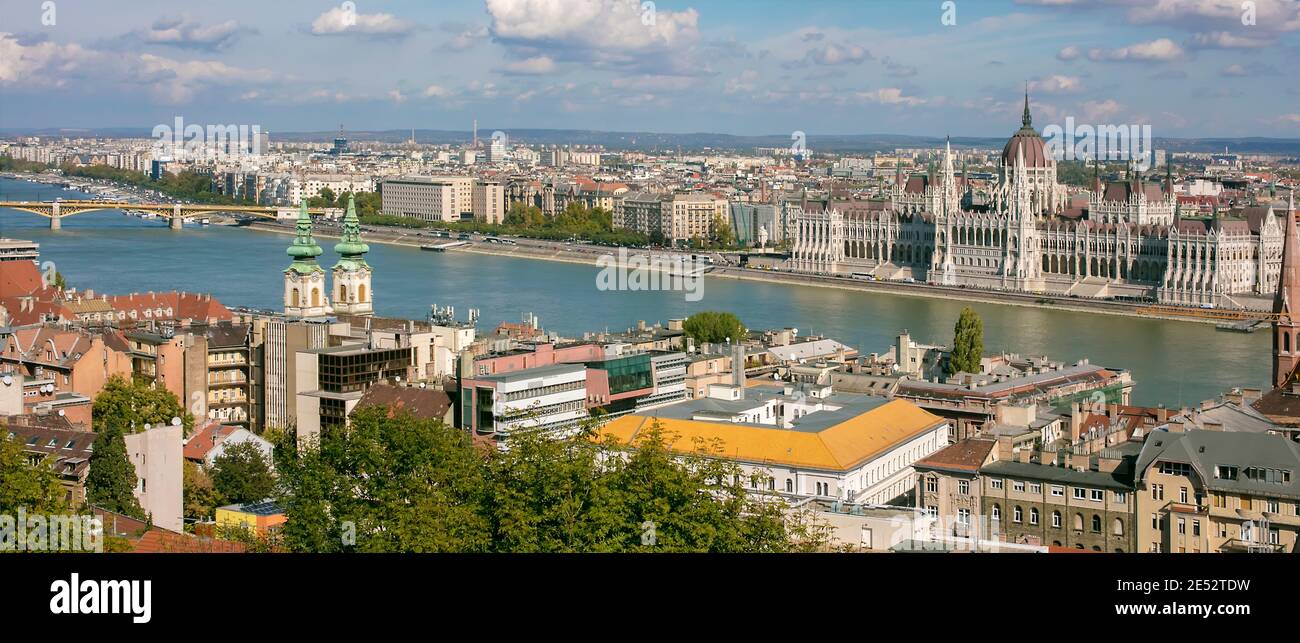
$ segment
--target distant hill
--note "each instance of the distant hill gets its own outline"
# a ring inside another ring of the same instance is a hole
[[[540,145],[598,145],[610,150],[658,151],[679,149],[685,151],[722,150],[751,151],[756,148],[788,147],[793,143],[789,135],[742,136],[702,132],[675,134],[666,133],[552,129],[504,129],[512,143]],[[1235,138],[1154,138],[1154,148],[1178,152],[1222,152],[1300,156],[1300,139],[1257,137]],[[814,152],[867,153],[904,148],[938,148],[944,144],[944,137],[883,134],[830,135],[808,134],[806,143]],[[64,128],[18,129],[0,129],[0,136],[103,137],[150,137],[153,130],[144,128]],[[470,131],[418,129],[414,131],[416,142],[427,144],[461,144],[469,142],[473,136]],[[411,129],[398,130],[354,130],[343,133],[350,140],[402,143],[410,139]],[[328,142],[338,135],[337,131],[292,132],[271,131],[272,141],[311,142]],[[1010,135],[1010,130],[1005,137],[952,137],[952,145],[958,148],[1001,148]],[[479,128],[480,139],[489,139],[495,130],[491,128]]]

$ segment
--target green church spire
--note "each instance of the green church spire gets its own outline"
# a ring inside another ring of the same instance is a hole
[[[360,222],[355,210],[355,198],[349,194],[349,200],[342,227],[342,239],[333,249],[342,256],[334,268],[356,269],[368,266],[363,255],[368,252],[369,248],[360,238]]]
[[[304,274],[320,269],[315,260],[323,251],[312,236],[312,222],[307,210],[307,205],[305,200],[301,203],[299,215],[296,222],[296,230],[297,234],[292,244],[287,248],[286,253],[295,260],[288,269]]]

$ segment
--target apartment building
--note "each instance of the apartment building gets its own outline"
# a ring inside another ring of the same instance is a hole
[[[568,435],[577,429],[581,420],[588,417],[588,367],[579,363],[550,365],[493,375],[483,375],[461,379],[461,426],[470,429],[475,435],[493,437],[501,448],[507,448],[511,436],[523,431],[537,431],[556,436]]]
[[[415,218],[426,221],[452,222],[469,219],[491,223],[499,223],[504,220],[506,205],[505,187],[498,181],[464,176],[430,177],[417,176],[385,180],[382,185],[382,210],[386,215]]]
[[[1045,545],[1089,551],[1123,553],[1136,551],[1138,536],[1134,523],[1136,505],[1133,480],[1135,463],[1141,446],[1136,443],[1126,443],[1094,455],[1079,455],[1069,452],[1040,452],[1024,449],[1014,453],[1014,459],[995,461],[980,467],[982,530],[985,538],[1026,545]]]
[[[913,466],[916,472],[916,507],[931,519],[932,536],[972,538],[978,535],[982,516],[981,500],[982,482],[980,468],[998,459],[998,442],[990,439],[968,438],[946,447],[916,462]]]
[[[1296,552],[1297,534],[1300,530],[1300,445],[1280,435],[1209,430],[1172,431],[1158,430],[1148,435],[1138,461],[1137,492],[1138,543],[1143,551],[1181,553],[1228,552]]]
[[[666,241],[674,244],[686,242],[696,238],[707,239],[713,235],[715,222],[729,220],[728,200],[710,194],[698,193],[662,194],[643,192],[628,192],[615,206],[613,217],[613,226],[648,235],[661,234]]]

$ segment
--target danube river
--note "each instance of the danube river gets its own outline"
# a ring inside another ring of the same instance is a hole
[[[708,309],[733,311],[752,329],[796,327],[801,335],[824,334],[867,352],[886,352],[900,329],[908,329],[916,341],[948,343],[962,304],[955,301],[710,278],[705,279],[701,301],[688,303],[681,292],[608,292],[597,290],[595,266],[452,252],[433,253],[411,248],[373,244],[367,259],[374,269],[374,298],[378,315],[425,319],[431,303],[454,306],[462,320],[470,307],[481,310],[480,328],[489,329],[503,321],[520,321],[522,313],[535,313],[546,329],[577,338],[585,331],[626,329],[641,319],[651,323]],[[143,220],[108,211],[65,217],[62,231],[50,232],[47,219],[23,212],[0,209],[0,235],[40,242],[42,261],[52,261],[73,287],[111,293],[171,290],[211,293],[227,305],[275,309],[282,303],[281,271],[290,263],[284,252],[291,236],[222,226],[188,226],[182,231],[169,230],[165,220]],[[1142,319],[990,304],[973,304],[984,320],[986,352],[1005,350],[1072,361],[1087,357],[1094,363],[1130,370],[1137,383],[1133,400],[1139,404],[1191,405],[1237,386],[1265,387],[1269,377],[1269,333],[1221,333],[1208,324]],[[25,200],[86,197],[27,182],[0,179],[0,200]],[[318,239],[325,252],[320,261],[327,267],[334,261],[333,240]]]

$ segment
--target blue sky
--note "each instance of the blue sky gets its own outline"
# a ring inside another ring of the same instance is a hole
[[[884,133],[1001,137],[1018,128],[1024,83],[1029,85],[1036,123],[1140,124],[1151,123],[1155,136],[1300,136],[1300,0],[1240,0],[953,0],[801,0],[476,0],[392,1],[224,0],[220,2],[40,0],[0,0],[0,128],[63,127],[146,127],[173,122],[255,124],[267,130],[388,129],[467,129],[476,117],[481,129],[551,128],[752,134],[831,134]]]

